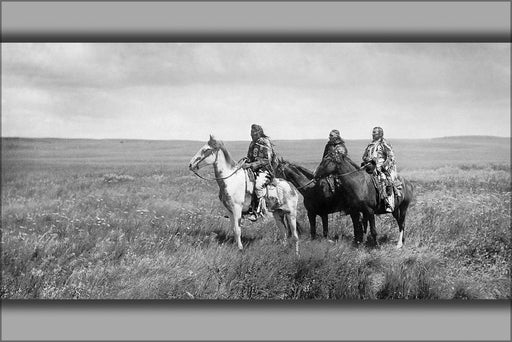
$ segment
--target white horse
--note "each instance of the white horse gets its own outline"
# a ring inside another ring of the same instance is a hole
[[[241,230],[240,226],[242,213],[246,213],[250,205],[253,188],[253,184],[247,184],[250,183],[247,173],[241,166],[234,162],[229,153],[222,142],[217,140],[210,134],[210,139],[192,158],[189,164],[189,169],[199,176],[196,171],[207,165],[213,165],[215,176],[212,180],[216,180],[220,189],[219,194],[219,198],[228,211],[231,221],[232,227],[239,250],[243,249],[241,238]],[[296,223],[298,199],[298,193],[287,181],[276,178],[274,195],[272,196],[267,193],[265,197],[267,205],[267,209],[273,213],[277,225],[280,229],[285,231],[285,237],[290,231],[295,241],[295,251],[298,255],[299,249],[299,241]]]

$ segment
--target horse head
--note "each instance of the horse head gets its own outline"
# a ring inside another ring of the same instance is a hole
[[[217,159],[217,153],[222,146],[222,142],[217,140],[210,134],[210,138],[208,142],[200,148],[198,152],[191,158],[189,165],[189,170],[196,171],[203,167],[208,165],[212,165]]]
[[[276,177],[285,179],[285,169],[288,165],[288,162],[281,157],[278,157],[277,160],[277,165],[274,171]]]
[[[293,163],[285,160],[281,158],[277,166],[274,171],[276,177],[281,178],[291,183],[300,191],[310,184],[314,185],[315,181],[313,172],[303,167]]]
[[[331,174],[342,174],[349,173],[356,170],[359,170],[359,166],[354,162],[350,159],[346,153],[341,153],[334,151],[327,154],[323,159],[317,168],[315,172],[315,178],[321,178],[327,176]]]
[[[294,178],[299,175],[306,177],[309,179],[313,178],[313,173],[305,168],[293,163],[283,159],[281,156],[278,160],[277,167],[274,169],[276,177],[285,179],[286,180],[291,177]]]
[[[314,174],[314,175],[316,179],[325,177],[338,171],[339,160],[336,160],[340,158],[335,155],[331,153],[328,153],[322,160],[316,170]]]

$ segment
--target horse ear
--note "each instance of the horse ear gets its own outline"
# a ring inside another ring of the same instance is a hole
[[[220,142],[216,140],[216,138],[212,135],[210,133],[210,138],[208,142],[208,146],[209,145],[214,148],[218,148],[220,146]]]

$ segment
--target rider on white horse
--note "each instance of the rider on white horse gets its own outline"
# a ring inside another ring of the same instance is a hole
[[[273,145],[268,136],[265,135],[262,127],[254,123],[251,127],[251,136],[252,140],[249,147],[247,155],[247,159],[243,167],[244,169],[251,168],[255,174],[255,188],[256,202],[254,206],[251,206],[250,212],[248,219],[255,221],[257,218],[257,214],[260,214],[265,202],[261,200],[265,194],[265,188],[270,182],[274,176],[272,161],[274,158],[274,154]]]

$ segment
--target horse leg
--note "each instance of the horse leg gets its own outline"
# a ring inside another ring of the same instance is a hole
[[[323,234],[324,238],[328,238],[328,214],[324,214],[322,215],[321,215],[323,230]]]
[[[285,245],[286,241],[287,235],[287,230],[288,230],[284,221],[283,214],[279,211],[281,210],[275,210],[273,213],[274,218],[276,222],[278,229],[279,230],[283,232],[283,242]]]
[[[370,213],[366,214],[366,221],[367,219],[370,225],[370,229],[371,235],[375,245],[375,247],[378,247],[377,233],[375,225],[375,216],[373,213]]]
[[[362,227],[363,233],[364,234],[368,233],[367,232],[368,225],[368,221],[367,219],[363,217],[361,220]]]
[[[288,214],[284,214],[284,220],[289,228],[290,228],[292,235],[292,237],[295,243],[295,253],[298,257],[299,253],[299,239],[297,231],[296,220],[296,215],[289,213]]]
[[[236,206],[232,209],[231,214],[231,222],[234,234],[235,240],[238,246],[239,250],[243,250],[243,246],[241,240],[241,231],[240,224],[241,218],[242,208],[238,206]]]
[[[352,220],[354,233],[354,242],[357,246],[358,245],[363,242],[363,234],[360,220],[360,216],[358,212],[354,213],[350,214]]]
[[[399,249],[403,248],[402,247],[405,242],[404,232],[405,226],[405,220],[407,211],[407,207],[405,205],[404,209],[399,207],[396,211],[395,209],[396,215],[394,212],[393,215],[397,221],[399,228],[399,237],[396,248]]]
[[[313,213],[309,211],[307,213],[310,226],[310,232],[311,238],[312,240],[316,239],[316,214]]]

